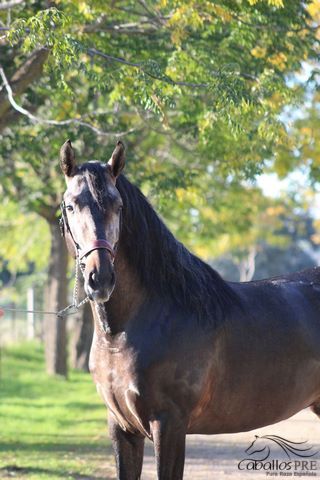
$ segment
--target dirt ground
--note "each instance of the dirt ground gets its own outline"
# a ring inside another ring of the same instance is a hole
[[[200,435],[188,435],[187,440],[186,460],[184,480],[199,480],[242,479],[255,480],[265,478],[279,478],[285,476],[278,470],[273,471],[278,475],[269,476],[264,472],[242,471],[238,470],[238,462],[249,456],[244,453],[254,439],[254,435],[278,435],[294,442],[308,441],[308,446],[313,448],[313,452],[320,451],[320,420],[309,410],[304,410],[291,418],[277,424],[244,433],[206,436]],[[156,479],[152,445],[149,441],[146,445],[142,479],[147,480]],[[300,476],[300,478],[320,478],[320,453],[313,457],[318,465],[314,476]],[[289,460],[280,450],[274,454],[280,461]],[[298,479],[298,475],[290,475],[294,477]],[[114,473],[111,477],[116,478]]]

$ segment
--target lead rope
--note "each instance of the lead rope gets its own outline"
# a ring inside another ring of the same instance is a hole
[[[80,269],[83,275],[84,273],[84,269],[81,265],[78,254],[76,258],[75,276],[75,280],[73,292],[73,296],[72,303],[63,309],[57,312],[52,311],[34,310],[29,310],[9,308],[0,305],[0,309],[4,311],[13,311],[27,313],[47,314],[51,315],[55,315],[58,317],[62,318],[66,316],[74,314],[85,304],[90,301],[88,296],[78,303],[78,291],[79,273]]]

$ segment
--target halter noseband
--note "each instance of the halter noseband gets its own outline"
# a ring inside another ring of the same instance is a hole
[[[65,202],[63,200],[60,206],[61,210],[61,217],[59,221],[60,230],[63,237],[65,237],[65,230],[69,233],[76,249],[79,260],[81,260],[85,257],[89,255],[92,251],[100,249],[104,249],[108,251],[111,257],[112,261],[114,261],[115,255],[115,250],[107,240],[103,239],[97,239],[87,248],[80,254],[81,250],[82,250],[79,244],[75,240],[69,225],[66,210]]]
[[[115,257],[115,252],[113,248],[110,243],[106,240],[102,239],[97,239],[92,243],[90,247],[85,250],[79,257],[80,260],[88,255],[93,251],[99,249],[106,249],[110,254],[113,261]]]

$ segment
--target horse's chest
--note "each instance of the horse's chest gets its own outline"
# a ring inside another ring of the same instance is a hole
[[[134,354],[128,349],[115,347],[101,348],[101,345],[93,345],[90,357],[90,370],[94,380],[98,392],[110,411],[124,430],[134,431],[138,430],[146,434],[146,429],[141,420],[137,410],[137,405],[140,401],[140,393],[137,386],[137,378],[135,370]]]

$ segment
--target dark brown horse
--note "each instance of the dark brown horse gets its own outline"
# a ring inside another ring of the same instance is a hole
[[[85,289],[91,300],[95,319],[95,331],[90,360],[90,368],[98,390],[109,409],[109,429],[114,447],[119,479],[140,479],[143,458],[144,438],[149,437],[154,444],[158,476],[160,480],[174,480],[183,478],[185,451],[185,435],[194,433],[211,434],[246,431],[274,423],[287,418],[305,407],[312,406],[315,413],[320,414],[320,270],[316,268],[295,274],[262,281],[245,283],[227,283],[211,268],[191,253],[174,238],[140,191],[121,174],[124,164],[124,147],[119,141],[108,164],[91,161],[78,166],[69,140],[61,149],[61,164],[67,183],[63,206],[67,241],[70,251],[81,259],[85,280]]]

